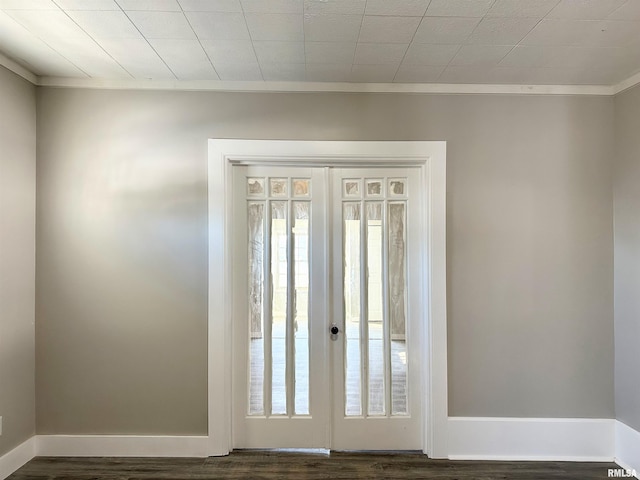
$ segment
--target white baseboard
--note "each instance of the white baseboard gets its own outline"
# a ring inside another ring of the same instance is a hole
[[[449,458],[454,460],[611,461],[615,461],[623,468],[640,472],[640,433],[613,419],[566,419],[450,417],[448,421],[449,439]],[[39,435],[33,437],[0,458],[0,480],[4,479],[35,456],[113,456],[208,457],[211,450],[211,442],[207,436],[132,436],[110,435]]]
[[[616,463],[626,470],[635,470],[636,474],[636,478],[640,478],[640,432],[639,432],[619,421],[615,421],[615,459]]]
[[[36,454],[36,442],[35,437],[32,437],[4,455],[0,457],[0,480],[3,480],[9,476],[33,458]]]
[[[611,419],[500,418],[478,417],[450,417],[448,423],[449,437],[448,442],[449,458],[456,460],[525,460],[548,461],[614,461],[614,440],[615,420]]]
[[[85,456],[154,457],[208,457],[210,448],[210,439],[206,436],[138,436],[104,435],[37,435],[37,456]]]

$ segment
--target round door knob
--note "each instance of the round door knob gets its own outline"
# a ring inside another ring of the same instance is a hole
[[[339,333],[339,329],[338,326],[334,325],[332,327],[331,325],[330,331],[332,335],[337,335]]]

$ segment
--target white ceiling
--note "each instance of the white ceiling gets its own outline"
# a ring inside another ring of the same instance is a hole
[[[38,76],[110,79],[349,82],[368,83],[396,83],[608,85],[619,83],[640,71],[640,0],[0,0],[0,52]]]

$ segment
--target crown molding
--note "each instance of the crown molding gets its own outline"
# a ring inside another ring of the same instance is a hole
[[[527,85],[505,84],[430,84],[362,83],[319,82],[261,82],[215,81],[145,80],[127,79],[105,79],[38,76],[0,52],[0,66],[4,67],[35,85],[43,87],[122,90],[164,90],[189,91],[250,92],[306,93],[319,92],[356,93],[396,93],[441,94],[536,95],[565,95],[614,96],[640,84],[640,72],[614,85]]]
[[[28,81],[34,85],[38,85],[38,76],[37,76],[13,60],[0,53],[0,65],[4,67]]]
[[[414,93],[437,94],[491,94],[514,95],[592,95],[609,96],[613,94],[612,86],[568,85],[533,85],[493,84],[417,84],[371,83],[311,82],[250,82],[228,81],[186,81],[168,80],[88,79],[53,77],[39,77],[38,86],[64,88],[114,89],[204,91],[245,92],[328,92],[351,93]]]
[[[640,72],[639,72],[614,86],[613,87],[613,95],[616,95],[625,91],[639,84],[640,84]]]

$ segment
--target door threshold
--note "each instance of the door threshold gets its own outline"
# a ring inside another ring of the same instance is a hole
[[[244,449],[234,449],[233,452],[251,452],[255,453],[259,452],[272,453],[289,453],[310,455],[314,455],[329,456],[331,452],[329,449],[319,448],[268,448],[248,449]]]
[[[355,449],[353,450],[331,450],[331,453],[352,454],[382,455],[425,455],[421,450],[361,450]]]
[[[352,450],[336,450],[320,448],[268,448],[246,449],[241,448],[232,450],[236,452],[257,453],[261,452],[268,453],[278,453],[312,455],[330,456],[332,454],[341,454],[384,455],[425,455],[421,450],[360,450],[356,449]]]

